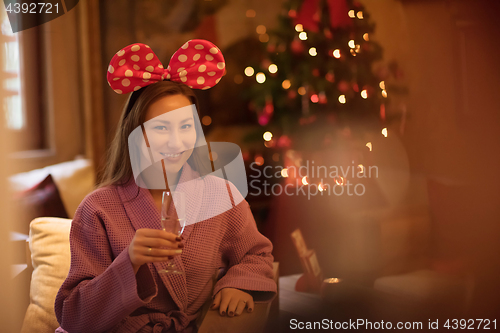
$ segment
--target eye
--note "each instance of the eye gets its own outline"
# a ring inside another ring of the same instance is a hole
[[[166,126],[164,126],[158,125],[160,126],[156,126],[152,129],[160,131],[165,131],[167,130]]]
[[[181,129],[188,129],[192,127],[192,125],[190,124],[186,124],[182,126],[181,125]]]

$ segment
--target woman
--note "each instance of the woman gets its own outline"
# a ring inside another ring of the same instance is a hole
[[[233,185],[220,178],[199,173],[200,157],[198,151],[203,134],[196,114],[185,110],[196,110],[197,103],[195,95],[186,84],[175,82],[176,67],[172,60],[166,70],[157,72],[158,80],[150,82],[135,90],[127,103],[110,150],[110,156],[99,188],[87,196],[79,207],[73,220],[71,234],[71,269],[56,298],[55,310],[60,326],[58,332],[196,332],[195,321],[203,304],[212,296],[212,309],[217,309],[221,315],[234,316],[253,309],[254,301],[270,301],[276,294],[276,285],[272,278],[272,243],[258,232],[248,204]],[[160,228],[161,185],[156,183],[155,170],[163,171],[169,182],[162,187],[177,187],[188,194],[186,209],[187,219],[191,221],[180,238]],[[130,145],[129,136],[137,127],[142,129],[147,147],[142,146],[140,157],[149,156],[151,165],[143,166],[140,173],[136,174],[130,159],[135,149]],[[177,58],[191,48],[199,52],[201,46],[208,51],[200,56],[210,62],[215,46],[207,41],[194,40],[185,44],[171,59]],[[138,50],[149,48],[141,44],[134,44],[118,52],[112,61],[114,71],[120,62],[125,66]],[[158,274],[170,257],[174,257],[174,263],[185,275]],[[168,138],[159,150],[155,148],[154,134],[167,134]],[[226,268],[226,274],[213,286],[213,273],[220,267]],[[230,206],[220,210],[220,197],[230,197]],[[136,82],[144,81],[144,71],[132,75]],[[189,74],[177,77],[182,82],[190,83]],[[112,87],[115,81],[108,73],[108,81]],[[141,62],[131,62],[132,66],[142,67]],[[208,70],[213,67],[208,62],[204,64]],[[163,120],[163,125],[153,125],[159,120]],[[203,64],[192,67],[198,71]],[[221,72],[213,78],[218,82]],[[164,75],[172,81],[162,81]],[[123,74],[129,69],[121,68]],[[148,53],[139,56],[148,58]]]

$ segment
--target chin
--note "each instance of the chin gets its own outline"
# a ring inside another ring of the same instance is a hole
[[[182,158],[184,159],[174,162],[168,161],[167,159],[163,159],[165,167],[165,171],[168,173],[176,173],[180,171],[182,167],[186,164],[189,157],[185,158]]]

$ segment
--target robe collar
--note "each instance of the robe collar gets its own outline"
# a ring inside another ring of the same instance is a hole
[[[155,204],[152,196],[148,189],[138,187],[133,178],[124,185],[117,188],[126,212],[135,230],[143,228],[161,229],[160,217],[160,213]],[[196,171],[192,170],[188,163],[185,163],[182,169],[182,173],[175,191],[185,192],[186,201],[185,206],[186,212],[186,226],[182,234],[184,242],[187,246],[189,236],[194,226],[193,222],[197,220],[203,197],[204,183],[202,179]],[[185,275],[171,274],[158,274],[174,301],[182,312],[187,311],[187,284]],[[184,266],[180,256],[174,256],[174,262],[177,267],[184,271]],[[166,263],[163,262],[153,263],[157,271],[166,268]],[[172,204],[168,212],[176,218],[175,210]],[[197,244],[189,244],[194,247]]]

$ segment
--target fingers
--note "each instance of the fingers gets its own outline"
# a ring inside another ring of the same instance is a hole
[[[182,249],[164,249],[148,247],[144,247],[141,251],[143,255],[153,257],[166,257],[171,256],[178,255],[182,254]]]
[[[247,302],[245,300],[241,299],[239,300],[238,300],[236,308],[235,313],[236,316],[241,315],[241,314],[247,305]]]
[[[216,295],[213,302],[211,306],[211,309],[215,310],[216,309],[219,307],[221,299],[221,292],[219,291]]]
[[[137,242],[136,240],[137,245],[144,246],[144,247],[161,248],[183,248],[184,246],[183,242],[178,241],[174,241],[174,242],[160,238],[146,237],[138,237]]]
[[[248,312],[252,312],[254,308],[254,304],[253,297],[250,296],[247,300],[247,305],[246,303],[247,309]]]
[[[166,240],[168,240],[172,242],[179,241],[182,239],[181,236],[177,236],[172,233],[170,233],[160,229],[154,229],[142,228],[144,229],[139,229],[135,232],[138,234],[145,237],[156,238],[162,238]]]
[[[221,300],[219,308],[219,312],[221,316],[225,316],[228,310],[228,306],[231,300],[231,294],[224,291],[224,289],[223,289],[218,293],[222,293],[221,298]]]
[[[233,317],[235,314],[236,309],[238,305],[238,303],[243,303],[244,304],[242,301],[240,302],[240,298],[236,296],[233,296],[230,300],[229,305],[228,303],[227,313],[229,317]],[[241,312],[240,313],[241,315]]]
[[[212,305],[212,309],[218,308],[221,316],[225,316],[226,314],[230,317],[241,315],[246,307],[248,312],[252,312],[254,308],[254,304],[253,297],[249,294],[240,290],[233,288],[224,288],[218,292]]]

